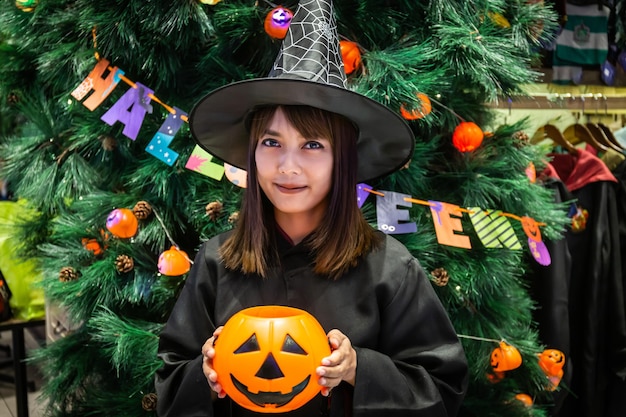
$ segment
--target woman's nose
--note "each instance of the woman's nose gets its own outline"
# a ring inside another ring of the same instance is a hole
[[[279,163],[278,169],[280,174],[298,174],[301,172],[300,165],[296,152],[288,150],[286,150],[281,157]]]

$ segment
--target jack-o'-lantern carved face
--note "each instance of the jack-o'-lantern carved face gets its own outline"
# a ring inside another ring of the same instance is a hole
[[[549,376],[558,376],[563,374],[562,370],[565,363],[565,355],[560,350],[554,349],[545,349],[539,356],[539,364],[543,371]]]
[[[524,216],[521,221],[523,229],[529,238],[540,243],[541,239],[541,234],[538,223],[533,219],[529,217]]]
[[[262,412],[285,412],[299,408],[319,393],[321,388],[314,370],[321,364],[321,359],[331,354],[325,332],[315,318],[308,313],[294,308],[275,306],[261,306],[243,310],[233,316],[226,324],[215,345],[215,354],[213,366],[218,375],[218,380],[227,394],[240,405],[253,411]]]
[[[509,371],[517,368],[521,365],[522,361],[521,355],[517,349],[503,341],[501,341],[498,347],[493,350],[491,356],[491,365],[494,370],[500,372]]]

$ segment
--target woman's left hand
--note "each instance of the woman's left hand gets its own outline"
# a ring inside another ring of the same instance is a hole
[[[321,391],[323,396],[328,396],[332,388],[340,384],[342,380],[354,386],[356,376],[357,358],[356,351],[354,350],[348,337],[337,329],[333,329],[327,335],[331,348],[331,355],[322,359],[321,364],[316,370],[316,373],[319,377],[318,383],[323,387]]]

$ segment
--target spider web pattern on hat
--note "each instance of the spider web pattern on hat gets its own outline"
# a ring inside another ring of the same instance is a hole
[[[346,79],[338,39],[336,22],[334,17],[332,0],[302,0],[299,4],[272,70],[269,75],[270,77],[293,78],[302,79],[346,88]]]

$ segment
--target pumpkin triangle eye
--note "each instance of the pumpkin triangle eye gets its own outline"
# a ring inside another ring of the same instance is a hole
[[[298,345],[292,337],[288,334],[287,334],[284,341],[282,349],[283,352],[285,352],[303,355],[307,355],[307,353],[302,347]]]
[[[259,351],[260,349],[257,339],[256,334],[253,334],[250,338],[245,341],[239,348],[234,351],[235,354],[246,353],[248,352]]]

